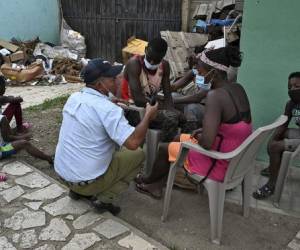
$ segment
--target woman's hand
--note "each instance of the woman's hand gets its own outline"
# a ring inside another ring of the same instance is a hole
[[[191,138],[193,138],[197,139],[198,135],[202,133],[202,128],[200,128],[198,129],[193,131],[192,135],[191,133]]]

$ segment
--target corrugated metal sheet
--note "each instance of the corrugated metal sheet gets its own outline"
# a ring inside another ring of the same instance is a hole
[[[128,38],[134,35],[138,38],[145,40],[149,40],[159,35],[160,30],[168,30],[179,31],[181,27],[181,0],[61,0],[63,13],[65,19],[71,27],[84,35],[87,41],[88,57],[102,57],[108,60],[121,60],[121,50],[126,44]]]

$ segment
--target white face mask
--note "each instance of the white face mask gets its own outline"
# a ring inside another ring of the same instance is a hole
[[[113,93],[109,91],[108,94],[108,98],[111,100],[115,98],[116,98],[114,94]]]
[[[148,62],[145,56],[144,59],[145,67],[150,70],[156,70],[159,66],[159,64],[153,65]]]
[[[199,89],[208,90],[212,89],[211,88],[211,82],[207,83],[205,83],[205,79],[204,76],[198,75],[196,75],[196,79],[195,80],[196,84]]]
[[[196,73],[196,77],[195,82],[198,87],[199,88],[204,90],[208,90],[207,91],[211,89],[212,85],[211,83],[212,79],[207,83],[205,83],[205,78],[212,70],[210,71],[204,76],[197,74]]]
[[[117,97],[102,83],[102,85],[106,90],[108,93],[107,95],[109,100],[111,100]]]

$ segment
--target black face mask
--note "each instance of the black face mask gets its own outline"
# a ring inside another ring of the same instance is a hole
[[[290,90],[289,89],[288,94],[291,100],[295,103],[300,103],[300,89],[296,89],[292,90]]]

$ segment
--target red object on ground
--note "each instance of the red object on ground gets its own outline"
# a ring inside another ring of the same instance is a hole
[[[0,171],[0,182],[3,182],[7,180],[7,175],[5,173],[1,173]]]
[[[19,103],[10,103],[5,110],[4,109],[3,116],[4,114],[10,123],[13,117],[15,117],[17,129],[20,130],[24,129],[23,128],[23,122],[22,111],[21,104]]]

